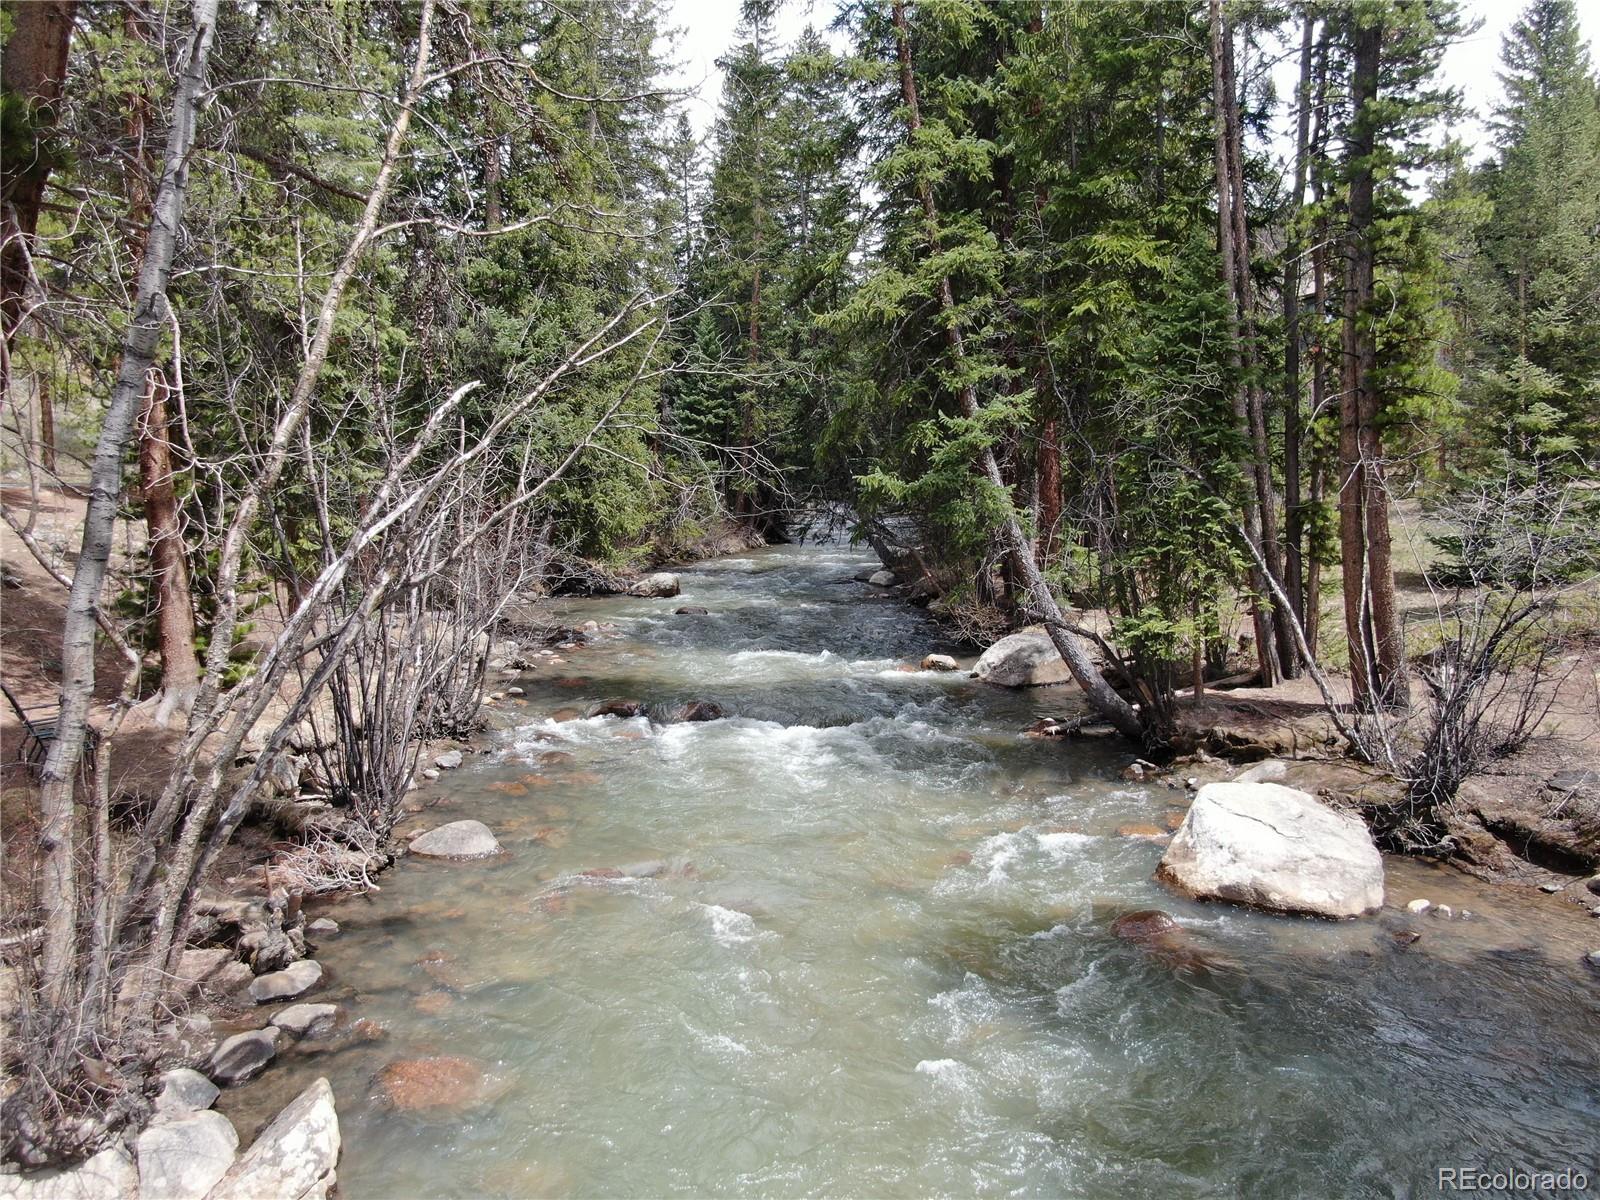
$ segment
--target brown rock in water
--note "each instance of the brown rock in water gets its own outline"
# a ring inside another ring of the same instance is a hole
[[[1159,910],[1143,910],[1123,915],[1115,919],[1111,926],[1111,932],[1121,939],[1138,943],[1173,934],[1181,928],[1171,916]]]
[[[555,686],[570,689],[580,689],[588,686],[590,680],[580,677],[564,677],[554,681]]]
[[[963,850],[951,854],[945,861],[945,865],[949,867],[957,867],[969,865],[972,861],[973,856],[971,852]]]
[[[592,879],[615,879],[624,877],[624,873],[619,869],[611,867],[586,869],[579,873],[580,877]]]
[[[1182,824],[1186,815],[1186,810],[1170,810],[1162,814],[1162,824],[1169,831],[1176,831]]]
[[[683,722],[704,722],[722,719],[725,715],[724,710],[714,702],[696,699],[687,702],[676,710],[673,719]]]
[[[498,781],[488,785],[488,790],[512,796],[526,796],[530,790],[526,784],[516,781]]]
[[[594,786],[603,782],[603,777],[599,774],[594,772],[578,771],[566,774],[560,781],[571,785],[588,786]]]
[[[568,840],[568,835],[565,831],[549,825],[539,827],[533,830],[530,836],[533,841],[552,849],[559,848],[565,845]]]
[[[455,999],[449,992],[442,989],[436,989],[425,993],[418,997],[414,1003],[414,1007],[421,1013],[428,1016],[439,1016],[454,1005]]]
[[[636,718],[644,713],[644,706],[641,701],[630,699],[611,699],[598,704],[589,711],[589,717],[613,716],[624,719]]]
[[[555,710],[551,715],[552,720],[558,722],[565,722],[575,720],[580,718],[581,714],[578,710],[571,708],[563,708]]]
[[[575,761],[575,756],[569,752],[554,750],[542,752],[536,760],[539,765],[546,766],[558,765],[571,763]]]
[[[1115,831],[1118,836],[1151,840],[1165,840],[1168,835],[1167,831],[1152,824],[1132,823],[1119,826]]]
[[[473,1060],[458,1056],[437,1056],[424,1058],[395,1060],[384,1067],[377,1076],[377,1082],[385,1098],[397,1109],[410,1112],[467,1107],[484,1099],[488,1091],[488,1080],[481,1066]]]

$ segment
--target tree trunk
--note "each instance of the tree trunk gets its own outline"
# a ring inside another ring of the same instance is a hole
[[[168,308],[166,290],[181,219],[197,113],[216,17],[217,0],[196,0],[191,33],[174,101],[161,178],[151,216],[132,317],[124,339],[119,369],[95,452],[81,547],[64,616],[61,707],[56,736],[42,771],[41,900],[47,917],[42,979],[48,999],[58,1004],[65,998],[75,958],[79,892],[75,873],[74,786],[95,686],[96,617],[113,541],[122,483],[122,466],[149,371],[165,327]]]
[[[140,480],[155,598],[155,617],[162,668],[161,693],[153,713],[157,724],[167,728],[175,715],[187,718],[199,688],[200,666],[195,645],[195,626],[182,524],[174,478],[166,406],[167,384],[154,369],[147,374],[147,387],[138,427]],[[127,96],[126,131],[130,148],[125,170],[129,201],[130,258],[136,272],[143,259],[151,203],[145,159],[145,138],[150,109],[148,94],[140,81]],[[124,32],[131,44],[147,42],[146,28],[138,10],[131,6],[124,12]]]
[[[1214,156],[1218,206],[1218,242],[1221,271],[1228,297],[1226,304],[1229,365],[1236,379],[1233,401],[1234,420],[1241,439],[1247,445],[1254,444],[1249,386],[1243,375],[1238,259],[1238,224],[1235,219],[1234,173],[1230,163],[1229,92],[1224,53],[1224,30],[1219,0],[1210,0],[1210,33],[1213,74]],[[1272,687],[1280,678],[1280,663],[1275,650],[1275,630],[1264,606],[1270,593],[1259,566],[1250,566],[1251,587],[1255,594],[1252,615],[1261,687]],[[1249,456],[1239,465],[1248,485],[1241,510],[1244,528],[1253,547],[1260,550],[1263,538],[1260,499],[1260,478],[1254,456]]]
[[[1038,558],[1046,564],[1055,558],[1062,514],[1062,480],[1059,417],[1052,399],[1043,401],[1047,406],[1047,412],[1040,429],[1036,464],[1039,501],[1038,536]]]
[[[155,714],[158,725],[167,726],[175,714],[187,717],[199,688],[200,666],[195,645],[195,629],[186,550],[173,471],[166,404],[167,384],[153,371],[139,425],[140,475],[155,594],[155,613],[162,666],[162,694]]]
[[[40,460],[45,471],[54,476],[57,470],[57,449],[53,399],[51,390],[52,376],[48,371],[35,374],[36,386],[35,390],[39,416]]]
[[[1035,610],[1040,614],[1049,636],[1094,709],[1128,739],[1148,746],[1166,736],[1166,731],[1147,728],[1139,713],[1111,687],[1095,667],[1082,642],[1067,626],[1066,620],[1041,572],[1014,508],[1009,508],[999,530],[1003,544]],[[904,0],[893,0],[893,18],[897,33],[897,52],[908,134],[913,139],[922,126]],[[949,350],[959,364],[967,354],[949,276],[938,279],[937,297]],[[919,175],[918,188],[931,250],[938,246],[938,211],[930,182]],[[986,445],[978,452],[976,465],[996,494],[1005,494],[1005,486],[993,449]],[[963,415],[972,420],[981,411],[973,383],[962,384],[958,397]]]
[[[1354,690],[1357,703],[1371,708],[1404,706],[1408,698],[1391,560],[1388,502],[1381,437],[1377,424],[1380,405],[1374,381],[1376,347],[1366,320],[1374,301],[1374,127],[1383,29],[1378,20],[1354,30],[1351,96],[1352,118],[1347,144],[1350,165],[1343,348],[1345,377],[1341,400],[1340,445],[1340,500],[1343,585]]]
[[[8,134],[8,139],[19,133],[31,143],[31,150],[10,154],[0,170],[0,237],[0,324],[8,350],[24,313],[31,275],[29,244],[36,233],[38,216],[53,161],[45,142],[55,119],[55,108],[62,94],[77,0],[31,0],[4,7],[10,26],[0,63],[4,94],[18,104],[20,112],[6,114],[28,128]]]

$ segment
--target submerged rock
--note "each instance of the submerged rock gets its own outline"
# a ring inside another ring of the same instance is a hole
[[[268,1197],[282,1197],[294,1200],[324,1200],[335,1181],[335,1169],[342,1144],[332,1090],[326,1078],[319,1078],[280,1112],[209,1194],[206,1200],[261,1200]]]
[[[412,1112],[434,1109],[467,1107],[485,1098],[488,1091],[487,1077],[479,1062],[460,1056],[438,1056],[422,1058],[395,1060],[379,1071],[377,1081],[384,1096],[396,1109]]]
[[[501,847],[492,831],[484,824],[475,820],[461,820],[440,826],[413,839],[409,845],[411,853],[427,857],[472,858],[488,857],[500,853]]]
[[[977,661],[972,674],[980,681],[1004,687],[1024,687],[1053,685],[1071,681],[1071,674],[1048,635],[1040,631],[1023,631],[1003,638],[987,649]]]
[[[921,660],[920,669],[927,671],[955,671],[959,669],[959,664],[952,656],[941,654],[929,654]]]
[[[1112,922],[1111,929],[1113,935],[1128,941],[1139,942],[1176,932],[1181,928],[1171,916],[1159,910],[1144,910],[1121,915]]]
[[[703,606],[681,606],[674,610],[674,615],[709,615],[709,610]]]
[[[199,1111],[174,1120],[148,1126],[136,1140],[140,1200],[202,1200],[233,1165],[239,1138],[232,1124],[222,1114],[210,1111]]]
[[[1342,918],[1360,916],[1382,907],[1384,893],[1383,860],[1362,820],[1336,811],[1304,792],[1272,783],[1211,783],[1202,788],[1161,861],[1156,878],[1182,894],[1199,899],[1223,900],[1276,912]]]
[[[681,591],[678,575],[668,572],[656,572],[642,578],[628,589],[630,595],[638,597],[659,598],[676,596]]]
[[[228,1086],[245,1082],[261,1072],[275,1056],[281,1031],[274,1026],[250,1031],[237,1034],[224,1040],[214,1053],[208,1066],[209,1074],[215,1082]]]

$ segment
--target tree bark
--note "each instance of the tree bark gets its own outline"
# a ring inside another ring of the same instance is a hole
[[[31,275],[29,244],[36,233],[38,216],[53,163],[46,141],[55,121],[55,109],[62,95],[77,0],[31,0],[5,5],[11,25],[0,62],[3,91],[25,107],[32,153],[10,154],[0,168],[0,237],[0,323],[8,349],[24,313]]]
[[[159,649],[162,663],[162,693],[155,715],[157,723],[166,727],[175,715],[187,716],[199,688],[200,666],[195,646],[195,628],[186,550],[174,477],[166,404],[167,384],[153,371],[140,420],[139,451],[141,486],[152,567]]]
[[[155,722],[165,728],[175,716],[187,717],[198,691],[201,670],[195,644],[195,627],[186,548],[174,476],[166,407],[168,387],[158,370],[150,370],[138,427],[140,484],[151,564],[157,639],[162,665],[161,692],[154,709]],[[130,259],[136,271],[143,258],[151,202],[145,166],[145,141],[150,105],[147,91],[140,80],[128,94],[126,128],[130,150],[125,170],[130,212]],[[148,39],[144,21],[132,5],[124,12],[124,31],[130,43],[144,44]]]
[[[1226,304],[1229,366],[1236,378],[1233,400],[1234,419],[1240,438],[1248,446],[1255,446],[1250,397],[1240,350],[1246,344],[1240,327],[1241,299],[1239,288],[1239,223],[1235,218],[1234,172],[1231,165],[1229,84],[1224,53],[1225,32],[1219,0],[1209,0],[1210,34],[1213,81],[1214,162],[1218,207],[1218,242],[1221,272],[1228,297]],[[1267,561],[1265,555],[1253,556],[1249,579],[1256,598],[1251,608],[1261,687],[1272,687],[1280,678],[1280,661],[1276,651],[1276,630],[1263,605],[1271,594],[1258,563]],[[1242,507],[1243,527],[1254,548],[1263,550],[1261,483],[1256,454],[1249,452],[1240,466],[1248,484]]]
[[[1346,619],[1355,699],[1368,708],[1405,706],[1408,696],[1392,569],[1387,490],[1381,434],[1377,424],[1381,406],[1373,378],[1377,353],[1369,324],[1375,283],[1373,161],[1378,85],[1383,29],[1379,20],[1372,19],[1354,28],[1351,93],[1352,117],[1348,139],[1349,185],[1343,349],[1345,378],[1341,396],[1340,461],[1341,552]]]
[[[42,769],[41,899],[47,917],[42,969],[46,997],[58,1004],[66,997],[75,958],[79,894],[75,870],[76,844],[73,836],[74,786],[95,686],[95,635],[97,614],[113,541],[124,458],[133,430],[134,420],[167,318],[166,288],[181,220],[197,114],[216,18],[217,0],[195,0],[193,26],[174,100],[160,183],[154,202],[132,317],[123,342],[120,366],[95,451],[81,547],[64,616],[61,705],[56,737]]]
[[[1049,636],[1093,708],[1124,736],[1147,747],[1166,732],[1147,728],[1137,711],[1113,689],[1096,668],[1081,640],[1068,629],[1066,619],[1040,570],[1031,545],[1012,506],[1001,524],[1000,535],[1004,546],[1035,610],[1040,614]],[[914,140],[922,126],[904,0],[894,0],[893,11],[902,95],[905,104],[908,138]],[[938,280],[937,297],[950,353],[959,363],[967,354],[950,278],[945,275]],[[917,185],[931,249],[938,246],[938,211],[931,184],[925,176],[919,176]],[[994,451],[986,445],[977,453],[977,467],[997,494],[1007,493]],[[979,415],[980,407],[974,385],[964,382],[959,393],[960,409],[969,420]]]

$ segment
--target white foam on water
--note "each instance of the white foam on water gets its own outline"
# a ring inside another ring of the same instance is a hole
[[[710,923],[712,936],[718,943],[730,948],[750,943],[763,938],[776,938],[776,933],[759,929],[753,917],[749,914],[715,904],[699,904],[700,908],[706,913]]]
[[[1074,832],[1062,831],[1037,834],[1038,846],[1053,858],[1060,860],[1073,856],[1079,850],[1100,840],[1093,835]]]

